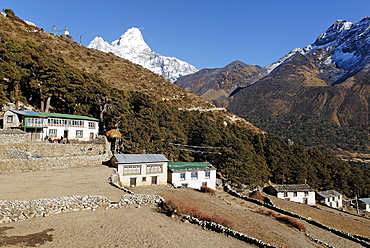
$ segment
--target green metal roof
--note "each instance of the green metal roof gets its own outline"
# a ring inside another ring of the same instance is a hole
[[[211,163],[207,162],[169,162],[168,164],[168,168],[173,171],[174,170],[191,170],[208,169],[215,169],[212,165]]]
[[[76,115],[67,114],[57,113],[40,112],[30,111],[23,111],[11,110],[12,112],[25,116],[31,117],[35,117],[46,118],[44,117],[56,118],[73,119],[86,120],[95,121],[99,121],[99,119],[94,118],[86,116]]]
[[[57,113],[52,113],[40,112],[41,115],[53,118],[58,118],[73,119],[88,120],[95,121],[99,121],[99,119],[94,118],[86,116],[76,115],[67,114]]]

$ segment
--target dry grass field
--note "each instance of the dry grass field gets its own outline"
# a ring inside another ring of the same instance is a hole
[[[21,222],[6,223],[0,224],[0,246],[19,247],[35,246],[46,247],[253,247],[239,240],[186,223],[177,218],[170,218],[151,206],[144,206],[140,208],[133,206],[116,209],[64,213],[48,217],[40,217]],[[233,229],[278,247],[324,247],[313,242],[302,232],[288,224],[279,221],[272,217],[259,213],[260,206],[231,196],[220,190],[216,190],[216,196],[209,195],[192,189],[175,189],[170,186],[155,186],[131,188],[135,193],[158,194],[167,199],[179,199],[207,214],[217,214],[234,221]],[[0,175],[1,200],[26,200],[76,195],[101,195],[106,196],[113,201],[118,201],[123,192],[109,185],[107,180],[112,173],[112,169],[104,166],[98,166],[52,171],[46,171],[6,174]],[[300,204],[291,203],[272,198],[276,205],[301,215],[310,217],[334,228],[343,230],[351,233],[370,237],[370,220],[347,215],[334,214]],[[358,244],[299,220],[307,229],[307,233],[314,237],[335,247],[363,247]]]

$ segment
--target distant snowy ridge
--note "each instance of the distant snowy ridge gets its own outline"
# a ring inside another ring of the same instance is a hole
[[[121,37],[110,44],[101,37],[95,37],[87,47],[109,53],[110,52],[118,56],[129,60],[134,63],[138,64],[151,71],[162,76],[172,83],[179,78],[186,75],[197,72],[197,68],[184,61],[178,59],[174,57],[168,57],[160,55],[151,50],[144,40],[140,30],[134,27],[127,30]]]
[[[334,82],[346,74],[353,72],[370,61],[370,38],[370,17],[366,17],[357,23],[353,23],[345,20],[338,20],[316,39],[314,43],[303,48],[298,48],[294,49],[274,63],[266,66],[269,72],[289,60],[290,57],[298,53],[305,55],[311,53],[315,53],[315,57],[317,57],[319,62],[319,66],[322,71],[327,71],[332,70],[330,77]],[[333,68],[337,68],[334,71]]]

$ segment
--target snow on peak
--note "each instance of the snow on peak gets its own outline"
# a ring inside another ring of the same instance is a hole
[[[191,65],[174,57],[168,57],[160,55],[151,50],[144,40],[140,29],[134,27],[127,30],[121,37],[110,44],[100,37],[94,38],[87,47],[106,52],[111,52],[118,56],[129,60],[134,63],[138,64],[162,76],[171,82],[175,82],[178,78],[198,71],[198,69]]]
[[[334,24],[330,26],[327,30],[318,37],[314,43],[314,45],[318,46],[327,44],[335,40],[338,36],[338,35],[344,31],[351,29],[351,28],[354,24],[354,23],[346,21],[341,20],[337,20]]]
[[[119,47],[129,47],[134,48],[134,47],[140,50],[151,50],[147,44],[145,42],[141,32],[138,28],[133,27],[133,28],[128,29],[123,35],[121,35],[120,39],[116,40],[112,42],[112,45],[115,45]]]
[[[329,28],[316,39],[314,43],[303,48],[298,48],[294,49],[274,63],[265,67],[270,71],[271,71],[282,64],[295,54],[300,53],[304,55],[309,53],[313,53],[317,54],[319,63],[323,63],[320,66],[332,64],[336,67],[346,70],[350,70],[358,65],[367,62],[364,60],[370,59],[368,55],[370,50],[370,17],[364,17],[358,24],[343,20],[338,20],[332,24]]]

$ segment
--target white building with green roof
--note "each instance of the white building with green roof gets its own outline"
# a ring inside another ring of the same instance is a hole
[[[210,187],[208,188],[216,189],[216,169],[211,163],[207,162],[168,162],[168,182],[172,184],[176,188],[184,187],[188,187],[192,188],[199,189],[203,186]]]
[[[26,132],[29,140],[42,140],[48,137],[55,139],[82,140],[84,141],[94,139],[98,136],[99,126],[99,119],[86,116],[65,114],[30,111],[9,110],[4,113],[3,129],[20,129]]]

